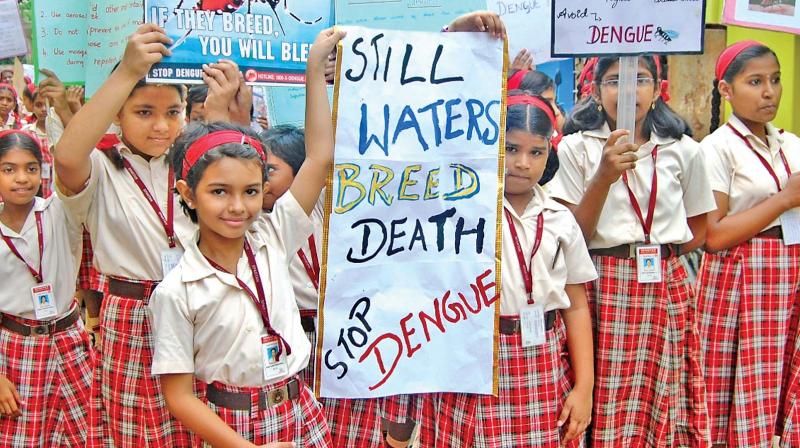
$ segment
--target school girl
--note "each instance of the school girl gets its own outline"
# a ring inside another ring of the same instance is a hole
[[[313,231],[310,216],[317,202],[333,157],[333,132],[324,76],[325,59],[345,33],[331,29],[321,32],[310,50],[307,68],[307,156],[287,194],[274,202],[271,213],[261,216],[266,155],[254,131],[223,124],[192,124],[176,142],[173,151],[173,167],[178,173],[177,186],[189,215],[199,223],[199,233],[187,243],[185,256],[157,289],[150,305],[156,329],[153,373],[159,374],[170,411],[206,443],[218,447],[249,446],[292,441],[303,447],[333,447],[320,404],[297,374],[307,365],[311,347],[302,327],[288,269],[289,261]],[[208,384],[206,391],[207,404],[195,397],[192,388],[193,377]]]
[[[594,266],[588,254],[581,230],[570,211],[564,206],[549,198],[542,186],[554,176],[558,167],[558,159],[551,142],[556,123],[555,111],[545,98],[513,90],[509,93],[506,123],[506,163],[502,258],[503,280],[500,302],[499,396],[479,396],[474,447],[522,446],[535,447],[557,447],[566,444],[578,445],[591,417],[593,377],[592,331],[584,284],[597,278]],[[570,363],[564,356],[569,351]],[[541,333],[529,332],[532,327]],[[574,387],[570,378],[574,373]]]
[[[404,447],[413,442],[425,447],[469,447],[473,438],[477,406],[477,394],[445,393],[427,393],[425,394],[408,394],[385,397],[382,404],[382,426],[386,433],[386,443],[392,447]],[[497,38],[507,38],[504,23],[496,13],[485,11],[478,11],[459,16],[443,29],[442,32],[486,32]]]
[[[310,215],[313,226],[313,232],[291,258],[289,270],[303,328],[312,348],[308,366],[300,373],[305,383],[312,386],[315,379],[317,334],[316,330],[321,252],[322,242],[324,207],[324,190]],[[334,447],[380,446],[383,442],[380,399],[336,399],[320,398],[330,430]],[[290,126],[276,126],[262,133],[267,152],[268,181],[264,194],[263,209],[269,211],[273,210],[275,204],[291,187],[305,159],[305,147],[303,130]]]
[[[81,221],[90,233],[95,267],[102,274],[104,298],[101,311],[101,343],[92,391],[89,446],[138,447],[171,447],[190,446],[191,441],[187,431],[168,414],[157,378],[150,374],[152,351],[151,325],[145,308],[153,289],[179,258],[184,242],[195,228],[183,214],[174,212],[178,197],[171,192],[175,181],[165,153],[179,133],[183,123],[183,88],[179,86],[145,85],[142,80],[150,66],[168,52],[164,44],[170,41],[159,27],[145,23],[129,39],[122,61],[88,103],[73,117],[56,146],[55,157],[58,193],[71,213]],[[113,121],[120,128],[118,142],[114,135],[98,143]],[[94,151],[98,144],[105,151]]]
[[[36,137],[23,130],[0,130],[0,193],[5,201],[0,207],[0,280],[3,284],[0,294],[0,446],[13,448],[85,446],[87,433],[87,404],[89,400],[93,360],[88,336],[79,320],[79,308],[72,298],[75,290],[76,257],[80,244],[81,227],[65,210],[58,198],[43,199],[35,196],[41,184],[42,150]]]
[[[770,124],[777,114],[781,99],[781,67],[774,52],[760,42],[746,41],[733,44],[721,54],[717,62],[712,117],[718,117],[721,98],[729,102],[733,113],[729,121],[703,140],[702,145],[707,161],[707,173],[718,209],[708,214],[707,250],[697,282],[700,336],[703,342],[712,442],[724,446],[768,447],[774,436],[781,436],[783,418],[779,411],[787,399],[791,372],[791,355],[794,351],[800,307],[800,246],[787,239],[786,227],[799,222],[800,190],[800,138]]]
[[[617,130],[618,58],[601,58],[596,61],[590,96],[578,105],[565,124],[565,136],[559,148],[560,169],[548,187],[552,196],[571,208],[586,238],[600,278],[586,287],[595,329],[595,391],[591,442],[593,447],[644,447],[702,446],[708,442],[707,412],[694,309],[694,294],[678,255],[701,245],[705,235],[706,214],[715,207],[705,173],[705,164],[699,145],[687,135],[688,125],[665,104],[662,98],[660,65],[654,57],[641,56],[638,64],[635,130]]]
[[[20,129],[23,124],[22,120],[18,117],[18,96],[15,88],[10,83],[0,83],[0,130],[15,129]]]

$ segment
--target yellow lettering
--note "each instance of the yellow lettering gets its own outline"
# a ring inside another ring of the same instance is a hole
[[[461,164],[450,164],[450,167],[454,169],[453,174],[454,178],[455,190],[452,192],[444,194],[444,199],[452,201],[469,198],[477,194],[480,189],[480,182],[477,174],[473,169]],[[463,182],[463,175],[466,174],[469,182],[466,186]]]
[[[364,186],[356,180],[360,172],[360,168],[357,164],[344,163],[342,164],[337,164],[336,167],[338,173],[339,187],[337,197],[336,206],[333,211],[338,214],[346,213],[358,205],[366,197],[366,190]],[[345,204],[345,195],[347,188],[354,188],[358,190],[358,197]]]
[[[425,192],[423,197],[425,201],[426,200],[435,199],[439,197],[440,193],[436,190],[439,185],[439,181],[438,176],[440,169],[436,168],[429,171],[427,178]]]
[[[410,165],[405,168],[401,177],[401,181],[398,196],[398,200],[419,200],[419,194],[406,194],[406,188],[417,184],[417,181],[411,179],[411,175],[413,172],[417,172],[421,170],[421,165],[417,164],[413,165]]]
[[[393,196],[385,193],[382,188],[391,182],[394,178],[394,174],[391,168],[377,164],[373,164],[369,167],[373,172],[373,174],[369,192],[368,201],[371,205],[375,205],[376,193],[380,196],[381,200],[389,207],[393,201]],[[382,172],[384,175],[383,179],[379,179]]]

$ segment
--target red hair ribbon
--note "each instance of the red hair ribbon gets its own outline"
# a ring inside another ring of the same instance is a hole
[[[250,146],[257,152],[264,163],[266,162],[266,156],[263,147],[259,141],[236,130],[223,130],[210,133],[198,139],[190,145],[187,151],[183,162],[182,173],[182,178],[186,178],[190,170],[203,155],[212,149],[225,144],[236,143]]]
[[[514,96],[509,96],[507,102],[507,106],[522,104],[530,105],[542,110],[548,117],[552,125],[554,130],[557,129],[556,118],[551,106],[540,99],[529,95],[516,95]]]
[[[106,151],[114,149],[121,143],[118,137],[115,133],[108,133],[103,135],[103,136],[96,146],[97,150]]]
[[[720,55],[717,61],[715,71],[715,76],[718,81],[722,80],[728,68],[733,61],[740,53],[749,48],[757,46],[764,46],[764,44],[760,42],[752,40],[744,40],[746,41],[741,41],[727,47]]]
[[[0,138],[3,138],[9,135],[14,134],[21,134],[26,136],[33,140],[37,145],[40,151],[42,151],[42,144],[38,137],[31,132],[18,129],[10,129],[6,130],[0,131]]]
[[[15,99],[15,101],[18,97],[17,92],[13,85],[8,83],[0,83],[0,89],[7,89],[11,91]]]
[[[508,91],[519,89],[523,79],[531,70],[525,69],[524,70],[520,70],[515,73],[512,77],[508,79],[507,86]]]
[[[581,98],[591,94],[591,86],[594,80],[594,72],[598,59],[596,56],[587,60],[578,78],[577,85],[579,91],[579,95]]]

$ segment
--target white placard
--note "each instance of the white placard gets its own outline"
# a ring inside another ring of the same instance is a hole
[[[0,0],[0,59],[4,59],[10,57],[24,55],[28,52],[28,48],[18,7],[16,0]]]
[[[588,2],[581,0],[552,0],[552,56],[557,57],[566,57],[600,55],[632,55],[646,53],[670,54],[675,53],[702,53],[705,17],[705,0],[595,0]]]
[[[523,47],[534,55],[534,64],[542,64],[553,59],[550,55],[551,49],[551,5],[549,0],[527,0],[523,1],[503,0],[487,0],[487,9],[496,12],[502,19],[508,33],[509,47],[509,56],[512,61]]]
[[[497,302],[499,291],[496,280],[503,165],[501,146],[504,139],[502,89],[504,70],[503,42],[483,33],[432,33],[346,28],[348,34],[340,46],[335,98],[336,142],[332,187],[328,189],[326,243],[321,284],[318,394],[325,397],[356,398],[443,391],[491,394],[495,389],[494,356]]]

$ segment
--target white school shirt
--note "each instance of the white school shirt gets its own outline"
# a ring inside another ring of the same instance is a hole
[[[656,169],[658,185],[655,212],[651,232],[651,242],[656,244],[685,243],[694,238],[686,219],[717,209],[706,175],[704,156],[698,143],[684,134],[680,140],[658,136],[653,132],[649,141],[642,145],[637,152],[638,159],[635,169],[628,171],[628,178],[631,188],[638,200],[643,217],[647,217],[653,170],[652,149],[658,144]],[[580,132],[566,136],[559,145],[558,152],[560,166],[554,178],[548,185],[551,196],[572,204],[578,204],[601,163],[604,145],[610,134],[609,126],[605,125],[600,129]],[[622,176],[611,187],[599,218],[595,233],[588,244],[590,249],[606,248],[645,241],[644,230],[632,206]]]
[[[91,236],[95,268],[106,275],[142,280],[159,280],[163,278],[161,260],[161,253],[169,249],[167,236],[160,220],[127,170],[118,168],[98,149],[91,153],[91,175],[84,190],[75,195],[68,196],[57,187],[58,194],[77,220],[84,223]],[[176,244],[179,249],[191,238],[197,228],[184,213],[179,203],[179,195],[167,191],[169,166],[167,154],[147,160],[131,152],[124,144],[119,144],[119,152],[131,165],[154,196],[165,217],[167,216],[167,199],[174,202],[174,228],[177,239]]]
[[[35,212],[42,211],[43,241],[42,273],[44,282],[52,285],[54,299],[57,307],[58,317],[65,315],[71,308],[76,287],[76,278],[80,258],[82,239],[82,227],[66,212],[62,203],[56,197],[45,199],[35,197],[33,206],[19,234],[0,223],[3,234],[9,237],[26,262],[37,270],[39,266],[39,246]],[[35,319],[31,288],[39,284],[24,263],[13,254],[6,243],[0,240],[0,280],[3,286],[0,290],[0,312],[28,319]]]
[[[258,308],[232,275],[214,269],[196,246],[199,235],[195,235],[178,265],[168,274],[155,290],[148,306],[153,325],[154,348],[152,374],[193,373],[199,380],[209,383],[216,381],[239,387],[258,387],[281,380],[264,381],[261,340],[266,331]],[[271,326],[290,344],[292,354],[287,357],[288,377],[296,374],[308,365],[311,347],[302,327],[288,271],[289,259],[312,231],[310,219],[290,192],[277,201],[273,212],[257,220],[245,236],[253,249],[263,283]],[[244,252],[237,265],[237,275],[257,294],[253,275]]]
[[[708,177],[712,190],[726,194],[729,198],[729,215],[751,209],[779,191],[772,177],[747,144],[725,124],[703,140],[701,145],[705,154]],[[786,184],[788,177],[782,160],[779,154],[781,147],[792,173],[800,171],[800,140],[796,135],[789,132],[781,132],[771,124],[767,124],[767,144],[753,134],[741,120],[732,115],[728,122],[746,138],[757,152],[763,156],[772,166],[782,185]],[[763,229],[781,224],[778,218]]]
[[[526,262],[533,272],[533,297],[535,304],[544,306],[546,311],[569,308],[571,304],[565,290],[566,284],[580,284],[595,280],[598,276],[594,265],[589,255],[581,230],[570,211],[563,205],[556,202],[547,196],[543,188],[537,185],[534,189],[534,195],[522,215],[518,215],[509,202],[504,197],[504,207],[508,209],[514,222]],[[520,267],[510,229],[504,212],[503,217],[502,254],[502,283],[500,306],[502,315],[517,315],[528,303],[523,274]],[[540,246],[531,264],[530,255],[533,248],[537,231],[537,216],[543,212],[544,227]]]
[[[317,310],[319,295],[301,260],[299,255],[296,250],[293,257],[292,255],[289,270],[298,307],[302,310]],[[317,255],[321,265],[322,262],[322,246],[325,191],[323,190],[310,216],[313,226],[313,234],[315,242]],[[309,242],[307,238],[300,247],[309,262],[313,265]]]

